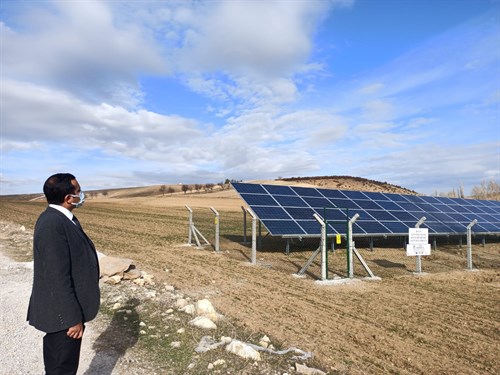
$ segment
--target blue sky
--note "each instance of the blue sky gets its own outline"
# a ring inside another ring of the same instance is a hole
[[[249,180],[296,176],[349,175],[390,182],[423,193],[446,192],[463,184],[466,193],[486,179],[500,182],[500,2],[496,0],[363,0],[313,1],[2,1],[0,5],[1,60],[0,81],[0,194],[37,193],[48,176],[61,171],[75,174],[84,190],[175,183],[214,183],[228,179]]]

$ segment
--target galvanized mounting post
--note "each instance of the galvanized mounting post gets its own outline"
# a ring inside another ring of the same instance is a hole
[[[204,237],[202,233],[198,230],[194,224],[192,216],[193,213],[191,208],[189,206],[185,205],[189,212],[189,225],[188,244],[191,245],[192,243],[192,238],[193,236],[195,240],[198,248],[201,248],[202,246],[198,237],[198,235],[203,239],[206,245],[210,245],[209,241]]]
[[[289,255],[290,251],[290,239],[288,238],[286,239],[286,243],[285,254],[288,255]]]
[[[219,252],[220,248],[219,247],[219,214],[215,208],[211,207],[210,208],[215,215],[215,251],[218,252]]]
[[[252,217],[252,248],[251,259],[251,263],[255,265],[256,263],[256,249],[257,241],[256,234],[257,230],[256,226],[257,218],[255,214],[248,208],[247,207],[247,211]]]
[[[258,249],[261,250],[262,250],[262,224],[260,220],[259,219],[258,226]]]
[[[352,233],[352,226],[355,221],[359,218],[359,214],[356,213],[348,222],[349,241],[348,246],[348,277],[353,279],[354,275],[353,258],[353,253],[354,243]]]
[[[326,280],[327,278],[327,259],[326,242],[327,244],[326,237],[326,227],[325,223],[321,217],[315,213],[314,215],[313,213],[314,218],[320,223],[321,227],[321,241],[320,245],[321,249],[321,280]]]
[[[241,206],[243,213],[243,244],[246,244],[247,242],[247,237],[246,239],[247,233],[247,225],[246,214],[246,210],[244,206]]]
[[[189,216],[188,233],[188,244],[191,245],[192,243],[192,235],[193,217],[192,219],[193,214],[192,209],[186,205],[185,206],[189,212]]]
[[[469,270],[473,270],[472,257],[472,236],[471,234],[472,230],[471,228],[477,223],[477,219],[474,219],[467,227],[467,269]]]
[[[421,259],[421,255],[417,255],[416,258],[416,273],[420,274],[422,272]],[[424,215],[423,217],[419,219],[419,221],[415,224],[415,228],[418,228],[425,222],[426,218]]]

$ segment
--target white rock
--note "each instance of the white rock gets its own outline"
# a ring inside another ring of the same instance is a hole
[[[181,346],[181,342],[179,341],[175,341],[173,342],[169,345],[173,348],[179,348]]]
[[[191,304],[187,305],[183,308],[180,310],[187,313],[191,315],[193,315],[194,314],[196,309],[194,305]]]
[[[249,359],[257,361],[261,361],[260,353],[248,345],[238,340],[232,340],[226,347],[226,351],[237,355],[245,359]]]
[[[173,313],[174,310],[171,308],[170,308],[164,313],[169,314]]]
[[[218,359],[220,360],[217,360],[214,362],[213,363],[214,366],[218,366],[223,365],[227,362],[223,359]]]
[[[146,331],[142,330],[141,331],[140,329],[139,334],[144,335],[146,334]]]
[[[133,282],[138,285],[140,286],[144,286],[145,282],[145,280],[141,278],[136,278],[138,279],[134,279]]]
[[[129,259],[115,257],[109,256],[104,256],[99,259],[99,263],[100,271],[101,276],[112,276],[116,274],[121,273],[129,269],[129,268],[133,263],[133,261]]]
[[[270,343],[270,340],[268,336],[266,335],[265,335],[260,339],[259,344],[259,345],[265,348],[268,348]]]
[[[208,370],[212,370],[214,367],[215,366],[211,363],[209,363],[207,367]]]
[[[114,285],[118,284],[122,280],[122,276],[120,275],[114,275],[112,276],[107,278],[105,282],[108,284]]]
[[[199,316],[204,316],[215,322],[219,321],[219,317],[210,301],[206,299],[205,299],[198,301],[196,304],[196,315]]]
[[[302,365],[298,363],[296,363],[296,370],[298,374],[309,375],[326,375],[326,373],[318,369],[312,368],[307,367],[306,365]]]
[[[189,324],[200,328],[209,329],[215,329],[217,328],[216,324],[209,319],[205,317],[197,317],[195,318],[189,322]]]
[[[116,303],[112,306],[112,310],[116,310],[120,309],[121,305],[118,301],[117,303]]]
[[[196,303],[196,315],[201,316],[215,313],[215,310],[213,306],[209,300],[205,299],[201,300]]]
[[[181,298],[176,301],[176,307],[179,309],[181,309],[188,305],[188,303],[185,299]]]
[[[181,334],[185,333],[185,329],[183,328],[181,328],[177,330],[177,333]]]
[[[142,327],[145,327],[146,325],[146,323],[142,321],[138,324]]]
[[[156,297],[156,291],[154,290],[150,290],[148,291],[143,295],[148,298],[152,298]]]
[[[125,280],[133,280],[141,277],[141,273],[138,269],[134,268],[127,270],[128,271],[124,272],[123,277]]]
[[[220,340],[226,344],[229,344],[232,340],[232,338],[231,337],[221,336]]]
[[[24,232],[25,230],[26,232],[26,229],[24,225],[20,227],[20,230]]]
[[[165,285],[165,290],[167,291],[171,291],[171,292],[175,291],[175,290],[174,286],[170,285]]]
[[[144,272],[143,271],[142,277],[145,281],[145,283],[151,285],[155,285],[155,284],[152,279],[154,278],[154,275],[148,274]]]

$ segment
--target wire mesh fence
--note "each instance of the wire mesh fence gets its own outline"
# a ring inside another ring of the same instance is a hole
[[[320,245],[320,238],[284,238],[271,236],[264,227],[256,225],[256,262],[258,266],[289,274],[298,274],[310,259],[310,265],[302,272],[305,277],[316,280],[321,279],[321,255],[311,258]],[[370,238],[354,237],[356,248],[374,275],[383,278],[389,278],[410,275],[417,272],[416,257],[406,255],[407,237]],[[252,246],[252,217],[236,211],[219,211],[219,252],[232,259],[243,262],[251,262]],[[467,246],[465,237],[456,236],[452,237],[438,237],[429,239],[432,246],[431,256],[421,256],[422,273],[448,272],[455,270],[463,270],[467,268]],[[474,268],[500,268],[500,237],[491,236],[485,239],[481,237],[474,237],[472,245],[472,262]],[[347,246],[345,238],[337,245],[334,237],[327,240],[327,279],[348,277]],[[193,224],[210,244],[202,247],[206,250],[215,251],[216,222],[214,213],[208,208],[193,209]],[[369,276],[357,257],[353,256],[354,277],[359,278]],[[188,235],[188,227],[186,223],[186,238]]]

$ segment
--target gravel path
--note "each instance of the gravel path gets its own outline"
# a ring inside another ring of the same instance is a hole
[[[2,254],[3,250],[7,244],[0,239],[0,303],[2,307],[2,312],[0,316],[0,332],[2,332],[2,339],[0,361],[0,375],[18,375],[40,374],[44,373],[42,350],[42,338],[44,334],[28,324],[26,320],[27,309],[32,283],[32,274],[31,263],[22,263],[14,262]],[[114,358],[100,354],[96,355],[92,348],[92,344],[100,334],[94,328],[100,322],[91,322],[86,324],[86,330],[83,338],[79,369],[78,374],[90,375],[121,374],[120,363]]]

